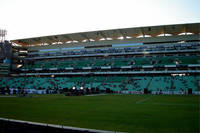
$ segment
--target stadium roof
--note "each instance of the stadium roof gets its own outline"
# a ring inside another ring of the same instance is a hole
[[[11,42],[24,46],[34,46],[41,45],[62,44],[70,43],[85,42],[98,41],[109,40],[126,39],[130,38],[149,37],[154,37],[163,35],[164,36],[170,35],[174,36],[175,35],[196,34],[200,34],[200,23],[187,23],[189,24],[184,24],[166,25],[156,26],[140,27],[132,28],[116,29],[106,30],[96,31],[84,32],[67,34],[63,34],[46,36],[37,37],[21,39],[13,40],[11,40]]]

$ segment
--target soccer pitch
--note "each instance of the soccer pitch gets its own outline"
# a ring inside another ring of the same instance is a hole
[[[199,132],[200,121],[200,112],[199,110],[200,96],[186,95],[188,96],[174,95],[112,95],[90,96],[75,96],[69,97],[62,95],[38,95],[34,97],[0,97],[0,117],[7,118],[38,122],[53,124],[86,128],[107,130],[116,131],[128,132],[132,133],[133,132],[164,133],[174,133],[172,132],[188,133]]]

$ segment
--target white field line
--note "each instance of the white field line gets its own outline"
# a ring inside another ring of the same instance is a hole
[[[109,94],[94,94],[90,95],[84,95],[87,96],[98,96],[107,95]]]
[[[149,104],[158,105],[162,105],[169,106],[167,105],[174,106],[180,106],[178,105],[183,106],[200,106],[197,104],[185,104],[171,103],[141,103],[144,104]]]
[[[152,95],[144,99],[137,101],[136,104],[140,104],[148,100],[154,96]]]
[[[58,125],[45,123],[41,123],[28,121],[18,120],[14,119],[2,118],[0,116],[0,120],[7,121],[15,122],[25,124],[38,125],[46,127],[50,127],[64,129],[77,130],[79,132],[86,132],[90,131],[88,132],[101,133],[126,133],[126,132],[110,131],[103,130],[93,129],[84,128],[74,127],[68,126]]]

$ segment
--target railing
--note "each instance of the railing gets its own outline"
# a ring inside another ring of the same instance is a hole
[[[115,71],[109,72],[111,71],[105,72],[54,72],[42,73],[38,72],[34,73],[21,73],[18,75],[23,76],[29,76],[44,75],[42,76],[47,75],[91,75],[89,74],[98,75],[102,75],[109,74],[107,75],[119,74],[123,74],[121,75],[128,74],[182,74],[180,73],[186,74],[195,73],[193,74],[197,73],[200,74],[200,70],[170,70],[166,71]]]

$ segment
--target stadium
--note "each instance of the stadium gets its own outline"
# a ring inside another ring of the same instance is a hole
[[[0,117],[61,125],[85,128],[126,132],[199,132],[199,106],[200,84],[200,23],[188,23],[186,24],[181,24],[139,27],[86,32],[45,36],[7,41],[0,42],[0,96],[0,105],[2,108],[0,111]],[[14,97],[4,97],[10,95]],[[16,110],[15,114],[11,110]],[[65,118],[68,114],[72,115]],[[56,112],[57,116],[53,116]]]

